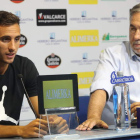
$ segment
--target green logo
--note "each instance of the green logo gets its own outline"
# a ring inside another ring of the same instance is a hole
[[[102,40],[109,40],[109,32],[108,34],[104,34]]]
[[[44,104],[44,108],[47,109],[52,108],[69,107],[73,107],[74,105],[73,88],[73,84],[72,80],[53,80],[55,81],[51,80],[53,81],[43,81],[43,88]]]
[[[104,34],[102,38],[103,41],[112,41],[110,42],[115,41],[113,42],[120,41],[126,41],[127,39],[127,35],[110,35],[110,33],[106,34]]]

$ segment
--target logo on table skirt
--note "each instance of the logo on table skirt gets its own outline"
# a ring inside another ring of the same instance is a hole
[[[70,45],[71,47],[86,46],[84,47],[89,46],[98,46],[99,44],[99,35],[98,30],[71,30],[70,33]]]
[[[98,4],[98,0],[69,0],[69,4]]]
[[[45,64],[50,68],[54,68],[58,67],[61,63],[61,61],[60,57],[56,55],[53,53],[51,55],[47,56],[45,60]]]
[[[58,26],[63,25],[67,25],[67,14],[66,9],[37,9],[36,13],[37,17],[36,15],[37,19],[37,26],[55,26],[60,25]]]
[[[71,73],[73,74],[77,74],[78,76],[78,88],[81,89],[86,88],[90,88],[91,85],[93,80],[94,72],[80,72],[76,73]]]
[[[9,0],[15,3],[20,3],[24,1],[25,0]]]
[[[20,48],[26,45],[27,43],[27,38],[23,35],[21,34],[20,42],[20,46],[18,47]]]

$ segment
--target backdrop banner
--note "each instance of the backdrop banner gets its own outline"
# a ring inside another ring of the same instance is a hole
[[[65,74],[69,74],[74,73],[78,74],[78,79],[79,95],[82,96],[91,94],[89,89],[97,66],[100,52],[106,48],[120,43],[123,41],[129,41],[129,11],[134,5],[139,3],[140,0],[3,0],[0,6],[0,10],[3,10],[11,12],[20,17],[21,36],[20,47],[18,51],[19,55],[25,56],[32,60],[35,64],[38,70],[40,75]],[[25,98],[24,100],[21,113],[21,120],[30,120],[35,118]]]

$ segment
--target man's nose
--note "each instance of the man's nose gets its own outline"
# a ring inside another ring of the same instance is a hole
[[[10,52],[13,52],[15,50],[16,46],[15,41],[13,40],[11,40],[9,44],[9,48],[8,46]]]
[[[140,30],[139,29],[135,32],[134,36],[134,40],[140,40]]]

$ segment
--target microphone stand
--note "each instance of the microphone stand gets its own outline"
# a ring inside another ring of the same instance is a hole
[[[19,79],[20,78],[24,91],[29,104],[36,118],[37,118],[37,113],[36,113],[34,108],[32,104],[28,94],[25,87],[24,83],[22,77],[23,79],[23,75],[22,74],[18,74]]]

